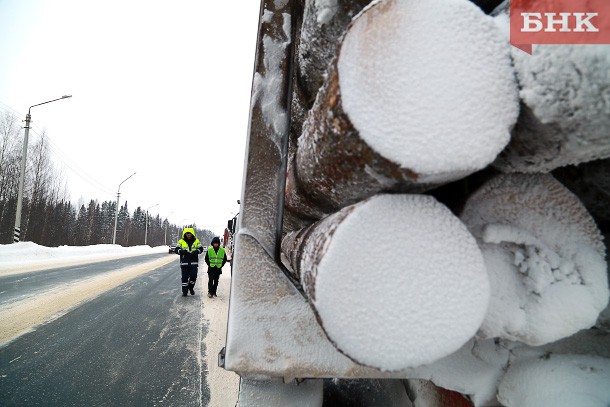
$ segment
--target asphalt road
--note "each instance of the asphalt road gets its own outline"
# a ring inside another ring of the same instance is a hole
[[[160,254],[144,255],[105,261],[94,264],[84,265],[77,265],[33,272],[5,276],[0,278],[0,306],[18,300],[22,300],[37,295],[55,287],[67,284],[77,283],[80,280],[120,269],[167,256],[164,252]]]
[[[85,303],[63,316],[24,335],[0,349],[0,406],[203,406],[209,403],[209,391],[206,383],[205,348],[203,339],[208,332],[202,318],[200,296],[205,278],[198,280],[196,288],[196,296],[181,297],[179,266],[173,262],[140,276]],[[85,267],[99,270],[103,262]],[[151,256],[146,256],[142,260],[152,260]]]

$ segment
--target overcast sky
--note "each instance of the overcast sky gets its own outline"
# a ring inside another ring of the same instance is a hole
[[[12,111],[24,120],[29,106],[68,95],[73,97],[32,108],[31,143],[43,129],[50,139],[53,160],[68,182],[72,200],[115,200],[119,184],[132,174],[137,173],[121,186],[121,206],[126,200],[131,214],[136,207],[149,208],[152,216],[158,214],[177,224],[194,222],[219,234],[239,208],[248,123],[249,107],[260,2],[253,0],[238,0],[230,3],[198,0],[157,1],[153,0],[0,0],[0,111]]]

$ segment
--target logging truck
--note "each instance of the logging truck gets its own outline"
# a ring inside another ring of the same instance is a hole
[[[596,363],[609,367],[608,277],[603,236],[610,214],[600,200],[609,177],[610,136],[610,53],[607,46],[539,46],[531,56],[511,46],[507,36],[508,2],[455,0],[333,0],[262,0],[253,79],[247,154],[238,226],[232,221],[232,280],[226,345],[219,356],[219,365],[241,376],[239,406],[413,406],[493,406],[534,405],[544,374],[526,380],[531,386],[514,386],[511,377],[525,377],[533,369],[551,371],[557,358],[570,353],[581,365],[599,372]],[[592,161],[598,170],[583,173]]]

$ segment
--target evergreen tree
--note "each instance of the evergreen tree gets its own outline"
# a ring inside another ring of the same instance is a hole
[[[73,245],[80,246],[88,245],[88,223],[87,210],[85,206],[81,205],[77,218],[73,234],[74,238]]]
[[[111,244],[112,242],[114,227],[114,219],[116,204],[115,202],[107,201],[102,202],[101,210],[100,223],[99,231],[100,243],[105,244]]]
[[[146,213],[141,207],[137,207],[133,215],[132,221],[131,240],[129,244],[131,246],[140,245],[144,245],[145,224],[146,218]]]
[[[100,209],[99,205],[97,201],[91,200],[88,205],[87,210],[87,241],[89,245],[95,244],[99,244],[99,229]]]
[[[117,223],[117,232],[116,243],[123,246],[127,246],[129,242],[131,222],[128,207],[127,200],[124,205],[120,209],[118,216]]]

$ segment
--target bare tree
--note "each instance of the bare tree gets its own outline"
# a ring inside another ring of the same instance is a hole
[[[19,139],[20,127],[17,117],[9,113],[5,112],[0,114],[0,224],[5,225],[11,223],[10,218],[14,216],[14,212],[16,207],[16,201],[19,173],[20,145],[20,137]],[[5,242],[9,242],[12,236],[10,227],[3,227],[0,233],[0,241]]]
[[[24,185],[29,185],[27,192],[29,200],[25,222],[26,226],[23,236],[29,240],[35,241],[39,241],[42,235],[42,231],[45,226],[46,212],[46,206],[49,201],[53,175],[53,166],[50,159],[50,155],[47,137],[45,132],[43,131],[39,138],[32,145],[30,157],[28,161],[28,175]]]

